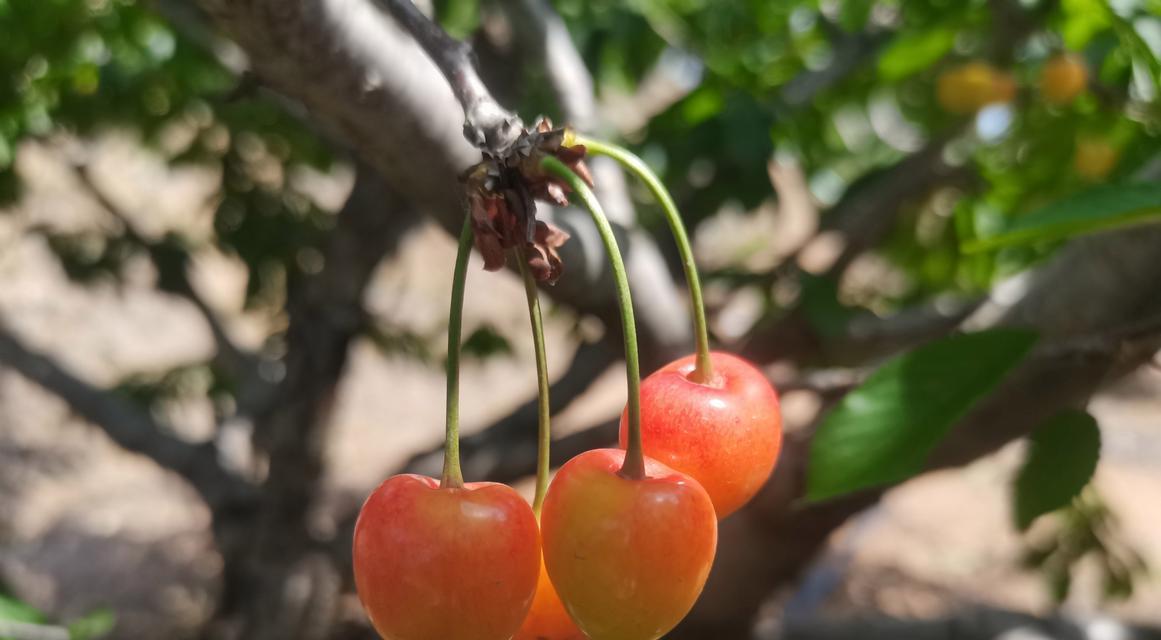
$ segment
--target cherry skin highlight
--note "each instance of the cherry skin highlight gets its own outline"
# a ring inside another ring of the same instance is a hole
[[[560,468],[547,493],[541,516],[544,558],[548,573],[572,619],[588,637],[604,640],[655,640],[671,630],[687,614],[702,591],[712,564],[717,540],[717,520],[709,496],[697,481],[652,459],[645,458],[645,478],[633,479],[619,475],[626,452],[614,449],[599,449],[580,454]]]
[[[549,578],[542,560],[537,590],[531,607],[523,624],[512,640],[588,640],[569,615]]]
[[[777,394],[763,373],[746,361],[728,353],[712,352],[713,379],[704,383],[692,381],[696,357],[691,355],[668,364],[643,380],[641,387],[641,422],[643,451],[647,455],[696,479],[710,495],[719,518],[724,518],[748,502],[764,486],[775,466],[782,443],[782,421]],[[623,413],[620,428],[620,443],[623,448],[628,440],[627,416]]]
[[[534,514],[525,500],[510,487],[494,483],[469,483],[461,488],[440,488],[436,479],[410,474],[389,477],[367,499],[356,522],[353,552],[354,575],[358,595],[377,632],[388,640],[509,640],[519,628],[531,604],[537,584],[540,561],[539,532]]]

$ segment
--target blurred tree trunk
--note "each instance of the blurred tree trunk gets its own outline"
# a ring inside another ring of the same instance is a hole
[[[285,375],[266,411],[255,418],[254,435],[256,449],[266,455],[268,472],[261,486],[256,515],[217,513],[221,528],[234,532],[222,545],[226,571],[221,616],[231,622],[214,633],[231,636],[240,623],[239,637],[249,640],[313,640],[329,634],[344,581],[319,540],[312,539],[310,520],[322,476],[324,451],[336,388],[346,364],[349,344],[365,327],[364,293],[381,258],[394,250],[403,235],[418,218],[369,168],[359,165],[353,190],[340,212],[324,253],[323,271],[289,292]]]

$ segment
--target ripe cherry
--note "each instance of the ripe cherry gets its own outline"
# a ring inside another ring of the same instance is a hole
[[[542,560],[537,590],[531,607],[523,624],[512,640],[583,640],[587,639],[567,612],[549,577]]]
[[[1098,182],[1104,180],[1114,169],[1118,160],[1118,150],[1104,139],[1092,137],[1085,137],[1077,141],[1074,157],[1074,169],[1078,175],[1090,182]]]
[[[713,560],[717,538],[717,523],[711,499],[697,481],[650,458],[644,459],[644,476],[638,479],[621,475],[626,451],[599,448],[577,455],[559,470],[548,491],[542,514],[544,557],[548,573],[570,615],[589,638],[623,640],[655,640],[671,630],[687,614],[703,588]]]
[[[981,62],[970,62],[943,72],[937,79],[937,100],[942,107],[950,113],[964,115],[974,113],[984,106],[1003,98],[1005,87],[999,85],[1005,84],[991,66]]]
[[[468,483],[459,488],[440,487],[435,479],[408,474],[389,477],[367,499],[356,522],[353,557],[357,593],[376,630],[387,640],[509,640],[520,626],[534,597],[540,564],[539,534],[532,510],[522,497],[509,487],[493,483]]]
[[[1073,54],[1060,54],[1049,60],[1042,69],[1040,77],[1040,90],[1043,97],[1047,102],[1058,105],[1065,105],[1071,102],[1085,90],[1088,80],[1087,68],[1081,58]]]
[[[650,375],[641,384],[642,445],[645,454],[696,479],[711,497],[719,518],[729,515],[749,501],[761,488],[772,473],[781,447],[782,421],[777,394],[763,373],[743,359],[722,352],[711,352],[712,378],[703,382],[694,379],[696,357],[691,355],[673,362]],[[623,413],[619,439],[623,447],[627,442],[627,420]]]
[[[990,104],[1011,102],[1016,96],[1017,88],[1015,80],[1010,73],[995,68],[983,62],[973,61],[944,71],[937,79],[937,101],[947,111],[954,114],[965,115],[972,114]]]

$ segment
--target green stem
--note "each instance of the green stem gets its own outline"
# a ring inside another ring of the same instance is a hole
[[[575,143],[582,145],[591,153],[611,157],[644,182],[663,209],[668,225],[677,244],[688,286],[694,320],[696,347],[696,367],[689,378],[696,382],[709,382],[713,377],[707,323],[700,281],[691,245],[679,211],[665,186],[644,162],[629,150],[613,144],[574,134]]]
[[[535,492],[532,507],[535,514],[539,517],[549,481],[551,436],[549,383],[542,317],[536,281],[527,265],[526,252],[523,247],[518,247],[516,251],[517,260],[524,284],[534,345],[538,386],[538,450]]]
[[[628,444],[623,465],[619,473],[626,478],[640,479],[645,477],[644,460],[641,439],[640,416],[640,374],[635,320],[626,269],[612,229],[596,197],[588,187],[569,167],[553,156],[548,156],[541,160],[541,168],[565,181],[589,211],[604,244],[613,273],[617,291],[617,298],[621,316],[627,374],[628,400]]]
[[[473,240],[470,214],[466,218],[460,235],[453,276],[452,291],[448,324],[448,349],[446,367],[446,436],[444,454],[444,463],[441,484],[441,488],[461,488],[464,484],[460,463],[459,444],[459,367],[463,304],[467,268]]]

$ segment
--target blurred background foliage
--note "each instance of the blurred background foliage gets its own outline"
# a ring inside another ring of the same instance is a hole
[[[713,2],[706,0],[607,2],[556,2],[604,96],[630,95],[659,78],[674,86],[669,101],[645,105],[657,111],[628,117],[609,109],[615,130],[660,172],[692,225],[730,207],[753,208],[773,196],[766,164],[772,156],[800,163],[816,200],[832,206],[900,159],[932,140],[954,139],[944,154],[950,163],[967,167],[972,176],[952,194],[915,193],[879,251],[907,276],[905,284],[868,303],[879,312],[949,293],[979,292],[1046,255],[1054,243],[1039,243],[973,255],[961,254],[961,244],[1022,214],[1102,181],[1126,179],[1155,157],[1161,117],[1159,94],[1161,26],[1156,2],[1082,0],[1030,3],[1029,13],[1043,12],[1050,29],[1027,34],[985,1]],[[318,265],[318,245],[331,221],[293,180],[297,167],[326,168],[332,160],[330,146],[296,113],[236,72],[240,55],[169,3],[155,6],[130,0],[1,0],[0,13],[0,194],[9,203],[20,193],[14,153],[22,140],[65,133],[83,137],[110,126],[129,128],[176,162],[197,162],[217,167],[222,179],[212,242],[243,259],[250,271],[249,303],[279,309],[282,287]],[[1011,99],[968,114],[950,113],[937,102],[938,78],[966,61],[983,61],[1016,83]],[[53,244],[77,279],[115,274],[135,248],[120,239],[63,237]],[[1062,51],[1074,52],[1091,73],[1090,90],[1061,105],[1041,100],[1037,82],[1044,64]],[[435,12],[452,34],[470,33],[489,10],[474,0],[440,0]],[[1112,156],[1111,166],[1087,179],[1077,167],[1083,153]],[[522,113],[551,112],[541,92],[531,88],[516,107]],[[664,225],[641,191],[642,220],[660,234]],[[732,284],[756,275],[734,265],[718,274]],[[819,304],[826,313],[843,313],[842,305]],[[780,313],[779,304],[769,298],[766,315]]]
[[[854,296],[829,272],[802,275],[799,292],[783,299],[761,285],[761,321],[800,307],[823,336],[856,313],[885,313],[941,299],[974,295],[1047,257],[1071,233],[1039,236],[1006,246],[966,253],[961,248],[1046,208],[1101,184],[1125,184],[1161,161],[1161,2],[1154,0],[1030,0],[1018,3],[946,0],[631,0],[559,0],[555,2],[595,80],[606,135],[624,141],[658,170],[694,228],[726,211],[750,211],[776,199],[767,165],[771,159],[800,166],[825,227],[896,163],[938,142],[936,158],[964,176],[951,186],[908,194],[889,230],[873,249],[902,283]],[[111,128],[128,131],[173,163],[196,163],[214,171],[219,181],[212,235],[145,237],[128,226],[66,233],[39,228],[71,277],[82,283],[122,278],[130,257],[145,256],[156,267],[158,288],[180,294],[188,288],[184,272],[191,255],[208,246],[239,258],[248,267],[247,305],[276,319],[284,314],[287,291],[321,266],[320,248],[335,217],[303,187],[303,175],[331,169],[344,155],[295,107],[270,94],[244,71],[243,55],[208,29],[183,2],[124,0],[0,0],[0,211],[18,201],[21,181],[16,152],[28,141],[85,140]],[[172,371],[123,381],[120,392],[147,407],[168,396],[210,394],[225,414],[238,391],[230,374],[203,362]],[[1062,570],[1082,551],[1112,547],[1101,534],[1110,517],[1095,499],[1078,500],[1065,513],[1060,536],[1029,555],[1029,564],[1048,568],[1062,593]],[[494,5],[473,0],[436,0],[433,12],[453,36],[470,37],[496,12]],[[978,65],[998,94],[967,106],[942,103],[940,84],[969,65]],[[707,276],[718,286],[735,289],[771,283],[773,266],[755,265],[741,249],[727,264],[715,264]],[[1066,53],[1086,71],[1084,88],[1066,100],[1045,100],[1044,68]],[[384,349],[431,361],[430,338],[376,327],[372,340]],[[514,108],[529,121],[539,112],[563,121],[542,87],[520,86]],[[465,347],[480,358],[510,352],[499,333],[484,326]],[[641,222],[662,238],[665,224],[643,190],[634,190]],[[1108,591],[1121,594],[1138,561],[1111,554],[1118,566]],[[1091,207],[1098,214],[1115,209],[1116,189]],[[278,332],[267,339],[267,355],[279,353]],[[1076,233],[1099,228],[1101,223],[1080,221]],[[1142,200],[1155,209],[1155,191]]]

